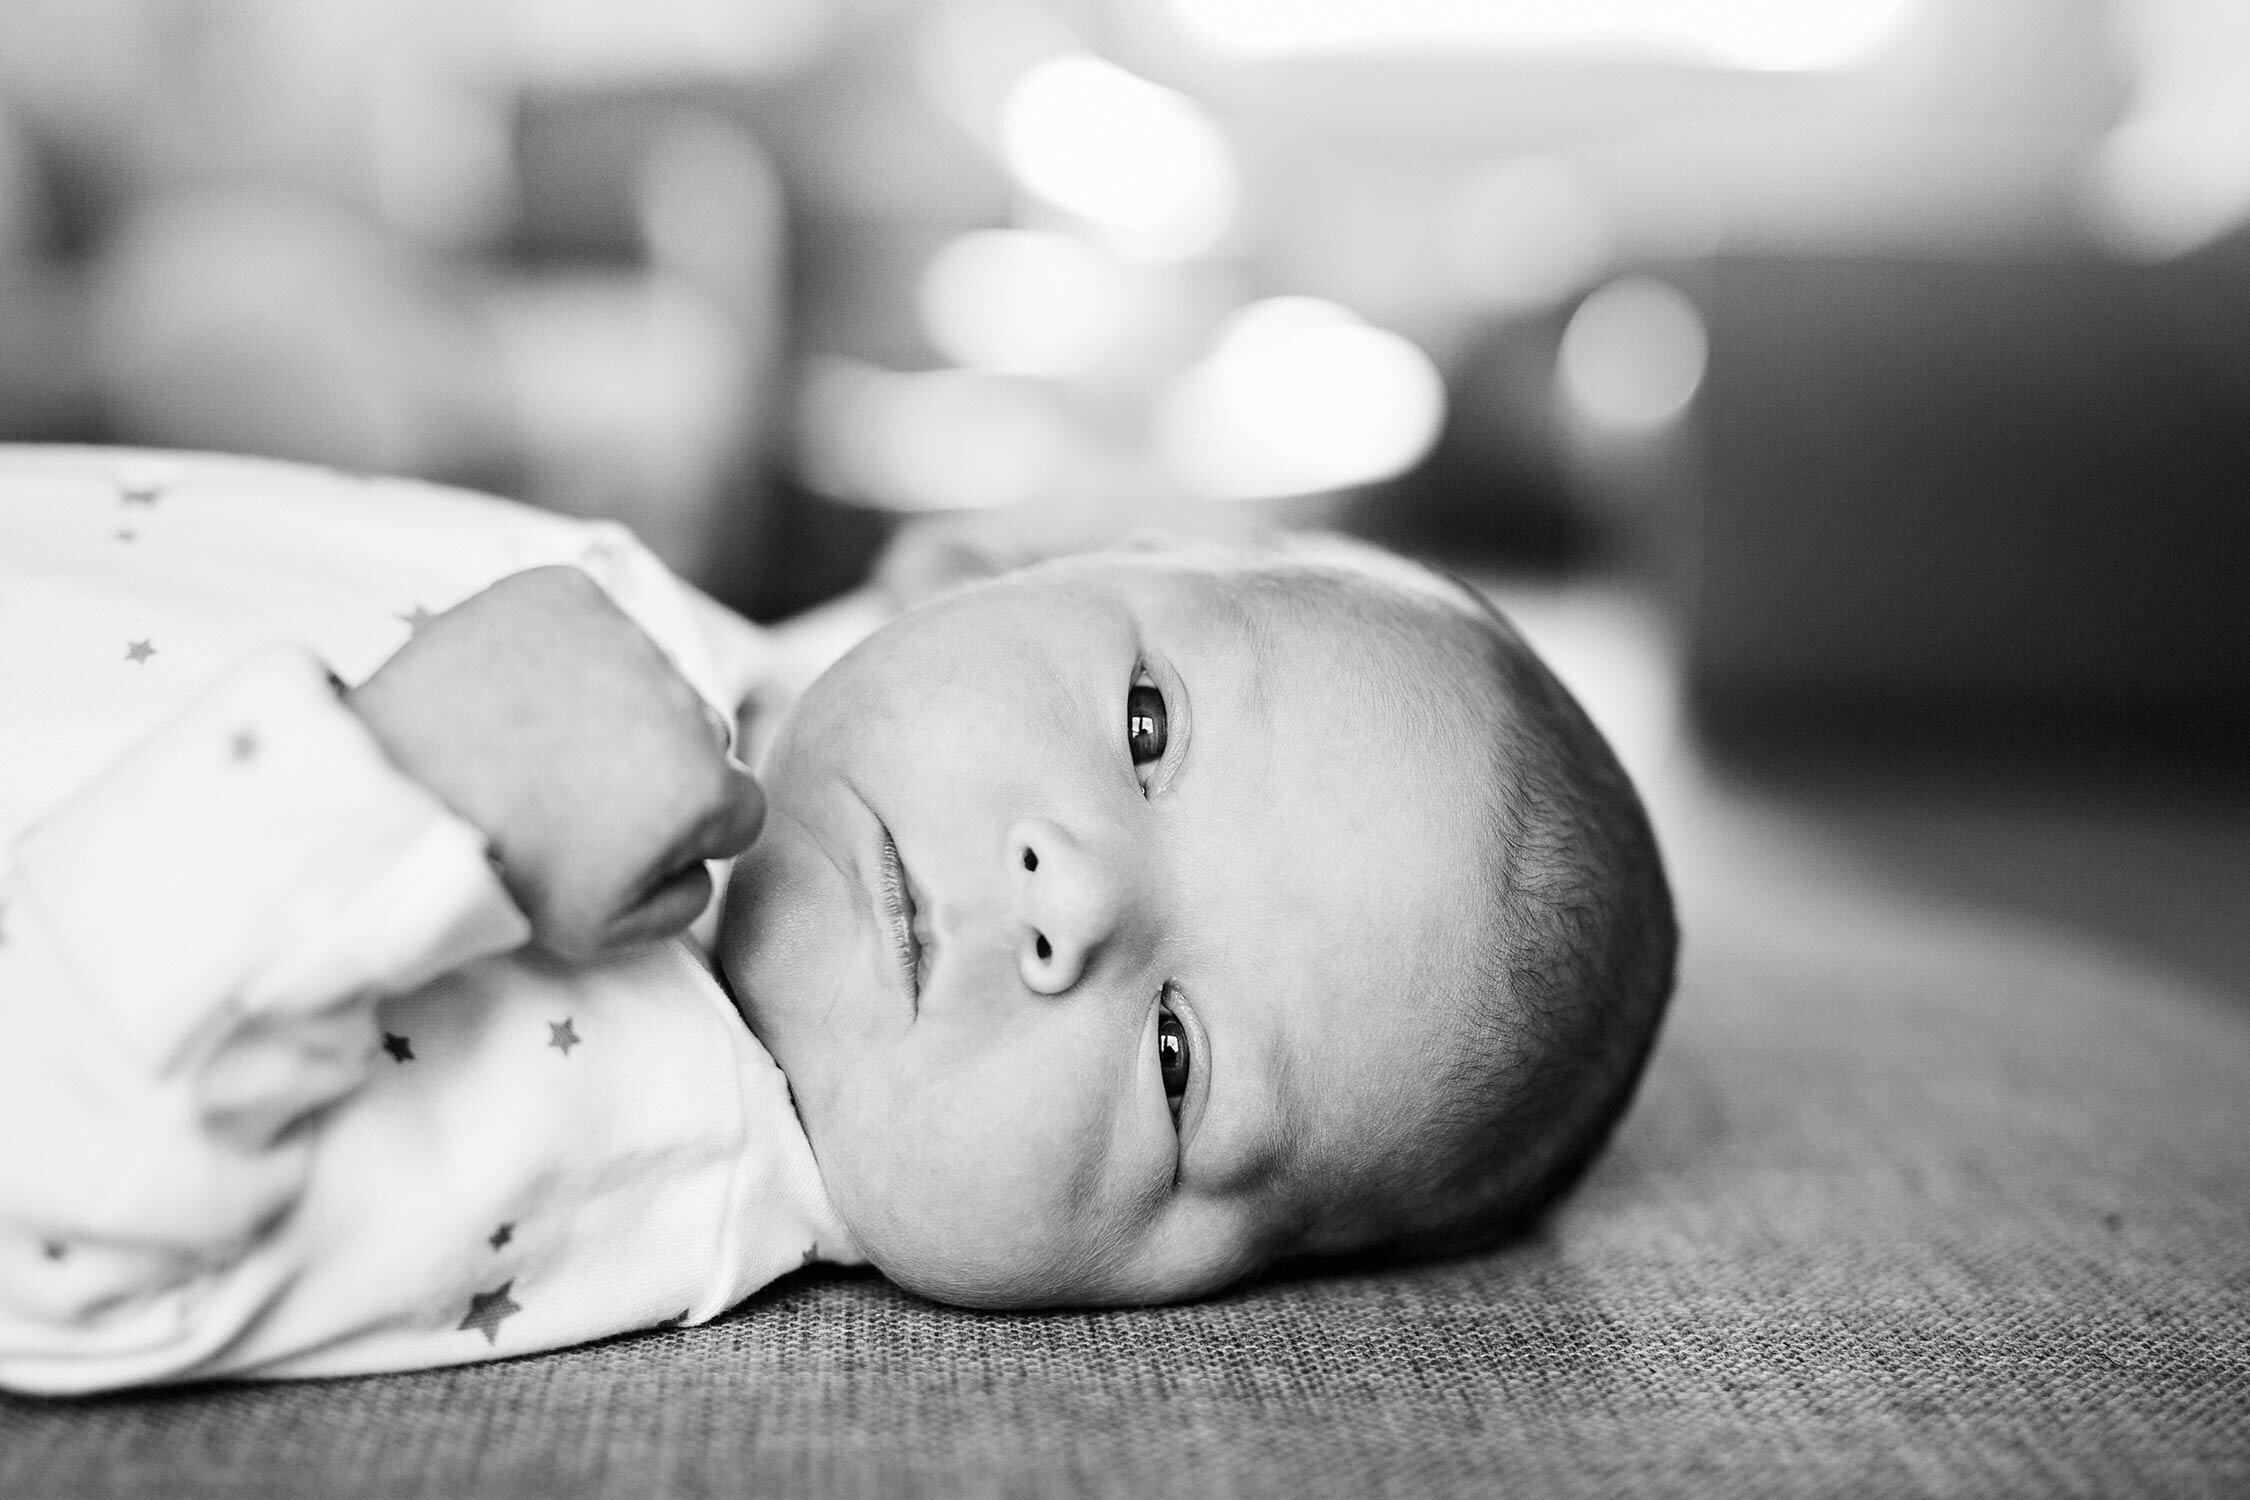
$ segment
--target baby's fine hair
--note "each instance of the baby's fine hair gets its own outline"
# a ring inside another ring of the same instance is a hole
[[[1473,735],[1490,774],[1484,786],[1463,788],[1464,815],[1478,831],[1490,919],[1455,965],[1444,1051],[1419,1102],[1428,1111],[1407,1150],[1353,1189],[1351,1204],[1331,1205],[1329,1244],[1351,1257],[1416,1258],[1482,1249],[1522,1229],[1571,1188],[1600,1151],[1632,1098],[1673,987],[1678,937],[1671,893],[1647,813],[1615,753],[1572,696],[1489,600],[1460,581],[1428,573],[1420,587],[1380,602],[1361,595],[1356,612],[1369,628],[1436,666],[1432,678],[1456,698],[1431,732]]]
[[[1489,828],[1495,916],[1472,976],[1479,993],[1465,1015],[1471,1043],[1456,1050],[1436,1094],[1443,1103],[1436,1126],[1452,1149],[1432,1154],[1442,1168],[1404,1218],[1403,1250],[1424,1255],[1485,1246],[1525,1227],[1572,1187],[1601,1150],[1633,1097],[1674,985],[1678,935],[1670,889],[1646,810],[1609,744],[1569,693],[1499,612],[1480,596],[1495,689],[1505,707],[1492,761],[1499,794]]]

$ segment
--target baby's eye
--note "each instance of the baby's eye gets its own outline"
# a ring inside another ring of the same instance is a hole
[[[1151,764],[1162,758],[1168,739],[1168,714],[1163,695],[1143,672],[1134,681],[1128,692],[1127,737],[1132,763],[1137,767]]]
[[[1169,1109],[1176,1126],[1191,1075],[1192,1065],[1187,1031],[1168,1006],[1160,1006],[1156,1039],[1159,1067]]]

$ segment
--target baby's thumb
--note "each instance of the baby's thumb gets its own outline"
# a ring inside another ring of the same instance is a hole
[[[696,852],[703,858],[715,859],[731,858],[749,847],[761,832],[766,815],[767,803],[762,787],[748,769],[730,758],[726,766],[718,811],[708,825],[704,841]]]

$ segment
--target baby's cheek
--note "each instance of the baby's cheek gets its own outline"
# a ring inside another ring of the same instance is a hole
[[[748,1020],[743,996],[750,969],[746,918],[740,910],[742,904],[736,878],[750,861],[746,858],[730,862],[706,915],[713,928],[704,945],[719,979],[737,1009]]]

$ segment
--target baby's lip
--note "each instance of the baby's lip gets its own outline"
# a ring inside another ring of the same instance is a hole
[[[891,946],[908,998],[918,1014],[921,946],[915,932],[917,907],[903,858],[887,827],[878,822],[880,841],[876,883],[879,907],[886,923]]]

